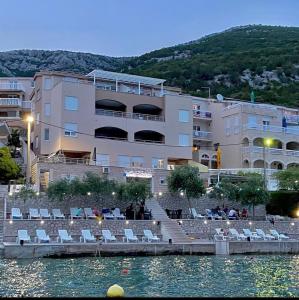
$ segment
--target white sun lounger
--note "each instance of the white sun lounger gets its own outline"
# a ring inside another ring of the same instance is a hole
[[[38,209],[34,208],[29,208],[29,219],[39,219],[41,217],[38,211]]]
[[[269,234],[265,234],[263,230],[261,229],[256,229],[257,234],[263,238],[265,240],[274,240],[275,238],[274,236]]]
[[[82,211],[81,209],[80,214],[81,215],[77,215],[77,213],[79,209],[80,208],[70,208],[70,215],[71,219],[75,219],[73,218],[79,219],[83,218]]]
[[[84,243],[89,242],[94,242],[96,241],[96,237],[95,239],[94,235],[92,235],[89,229],[85,230],[81,230],[81,233],[80,242],[82,242],[82,239]]]
[[[197,213],[196,209],[195,208],[191,208],[191,211],[189,207],[189,212],[190,212],[194,219],[205,219],[205,216]]]
[[[28,242],[31,242],[30,236],[28,234],[27,230],[18,230],[18,235],[16,239],[16,243],[20,243],[21,240]]]
[[[271,235],[272,235],[279,240],[285,239],[289,239],[289,237],[284,234],[281,233],[280,235],[277,231],[278,230],[272,229],[270,231]]]
[[[228,236],[224,236],[223,231],[222,233],[221,228],[215,228],[216,234],[215,233],[214,238],[216,241],[219,240],[217,241],[222,240],[227,240]]]
[[[48,209],[40,209],[40,214],[41,218],[47,219],[51,219],[51,215],[49,214]]]
[[[47,235],[44,229],[36,229],[36,234],[35,241],[39,242],[37,243],[44,242],[50,242],[50,238],[49,235]]]
[[[57,219],[65,219],[65,215],[61,213],[60,209],[52,209],[52,212],[54,220]]]
[[[124,215],[120,213],[120,209],[119,208],[115,208],[113,212],[113,216],[117,219],[125,219],[125,216]]]
[[[125,235],[123,238],[123,242],[127,241],[127,243],[131,241],[139,242],[138,241],[138,240],[137,236],[134,235],[132,229],[124,229]]]
[[[146,241],[147,240],[149,242],[156,241],[160,241],[160,238],[155,235],[154,236],[151,230],[144,230],[144,237],[142,237],[142,241]]]
[[[96,218],[96,216],[93,212],[91,208],[84,208],[84,212],[86,217],[86,219],[92,219]]]
[[[11,211],[11,219],[23,219],[23,217],[22,213],[21,213],[19,208],[12,208]]]
[[[103,238],[105,243],[107,243],[107,241],[116,241],[116,237],[115,236],[111,234],[110,230],[103,229],[102,232]]]
[[[65,241],[70,242],[74,240],[72,239],[71,235],[68,234],[67,230],[58,230],[59,237],[58,235],[57,240],[58,243],[59,241],[59,239],[62,244],[64,240]]]
[[[251,230],[249,229],[243,229],[244,234],[246,237],[250,237],[250,239],[255,240],[259,240],[263,238],[261,237],[255,233],[251,232]]]
[[[229,234],[230,234],[232,238],[234,238],[238,240],[246,240],[246,236],[242,233],[238,233],[238,231],[234,228],[230,228],[229,230]]]

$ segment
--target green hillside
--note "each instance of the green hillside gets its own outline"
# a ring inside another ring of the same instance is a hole
[[[299,28],[293,27],[251,25],[251,26],[236,27],[217,34],[213,34],[192,42],[154,51],[128,61],[128,66],[121,71],[130,73],[167,79],[167,85],[182,87],[185,92],[200,96],[207,96],[207,90],[198,88],[210,86],[213,97],[218,93],[228,97],[248,100],[250,91],[254,90],[257,101],[299,107]]]

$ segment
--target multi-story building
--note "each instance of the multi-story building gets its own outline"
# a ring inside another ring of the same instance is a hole
[[[153,177],[153,173],[157,173],[171,169],[176,165],[185,164],[192,159],[192,98],[180,96],[176,90],[167,89],[163,86],[164,80],[146,77],[96,70],[85,76],[81,76],[57,72],[40,72],[34,76],[35,88],[31,96],[35,121],[33,135],[33,150],[39,156],[54,156],[58,153],[62,154],[69,161],[82,161],[102,167],[102,172],[109,173],[111,178],[128,177]],[[52,165],[52,173],[50,168],[37,171],[36,181],[42,172],[50,180],[57,177],[54,173]],[[159,176],[155,185],[165,185],[165,177]],[[67,171],[61,174],[72,176],[72,171]]]
[[[8,78],[0,78],[0,122],[6,121],[9,126],[14,128],[23,129],[25,124],[22,120],[25,116],[31,112],[31,102],[29,101],[30,95],[34,87],[34,83],[33,78],[23,77],[12,77]]]

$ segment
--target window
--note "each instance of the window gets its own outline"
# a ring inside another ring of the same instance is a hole
[[[50,116],[51,112],[51,107],[50,103],[45,103],[44,106],[44,112],[45,116]]]
[[[36,113],[36,125],[38,125],[40,121],[40,113]]]
[[[52,79],[50,78],[44,78],[44,89],[47,90],[51,89],[52,87]]]
[[[131,160],[131,166],[134,167],[143,167],[144,163],[144,161],[143,157],[132,157]]]
[[[225,132],[227,136],[230,135],[230,119],[228,118],[227,117],[225,121],[226,125],[225,128]]]
[[[159,169],[163,169],[164,167],[164,159],[156,158],[152,158],[152,168]]]
[[[64,107],[66,110],[70,110],[74,111],[78,110],[78,99],[75,97],[70,96],[66,96],[64,102]]]
[[[32,79],[31,83],[31,87],[34,88],[35,87],[35,83]]]
[[[167,185],[167,182],[165,177],[160,177],[160,185]]]
[[[125,155],[118,155],[118,166],[121,167],[129,167],[130,165],[130,157]]]
[[[189,140],[189,135],[187,134],[179,134],[179,146],[188,146],[190,145]]]
[[[179,110],[179,121],[182,122],[189,122],[189,111],[187,110]]]
[[[251,128],[256,128],[257,126],[257,120],[256,116],[248,116],[248,127]]]
[[[38,147],[39,140],[37,135],[35,138],[35,148],[39,148]]]
[[[64,135],[67,136],[73,137],[77,137],[78,125],[79,124],[73,123],[65,123],[64,126],[65,130],[64,131]]]
[[[110,156],[107,154],[101,154],[97,153],[96,156],[96,165],[107,166],[111,165],[110,164]]]
[[[240,130],[239,121],[239,117],[237,116],[235,116],[234,121],[234,134],[238,134]]]
[[[44,140],[47,140],[48,142],[49,138],[49,128],[45,128],[44,131]]]

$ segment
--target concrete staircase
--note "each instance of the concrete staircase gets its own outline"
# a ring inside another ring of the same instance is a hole
[[[157,200],[153,199],[149,199],[151,200],[147,200],[145,204],[148,209],[151,210],[152,216],[155,220],[160,221],[161,221],[161,232],[164,240],[168,240],[171,239],[173,244],[191,244],[192,242],[187,236],[184,232],[181,227],[176,220],[170,219],[168,217],[165,211],[160,205]]]
[[[3,233],[4,215],[4,198],[7,197],[8,191],[8,186],[6,185],[0,185],[0,246],[3,242]]]

